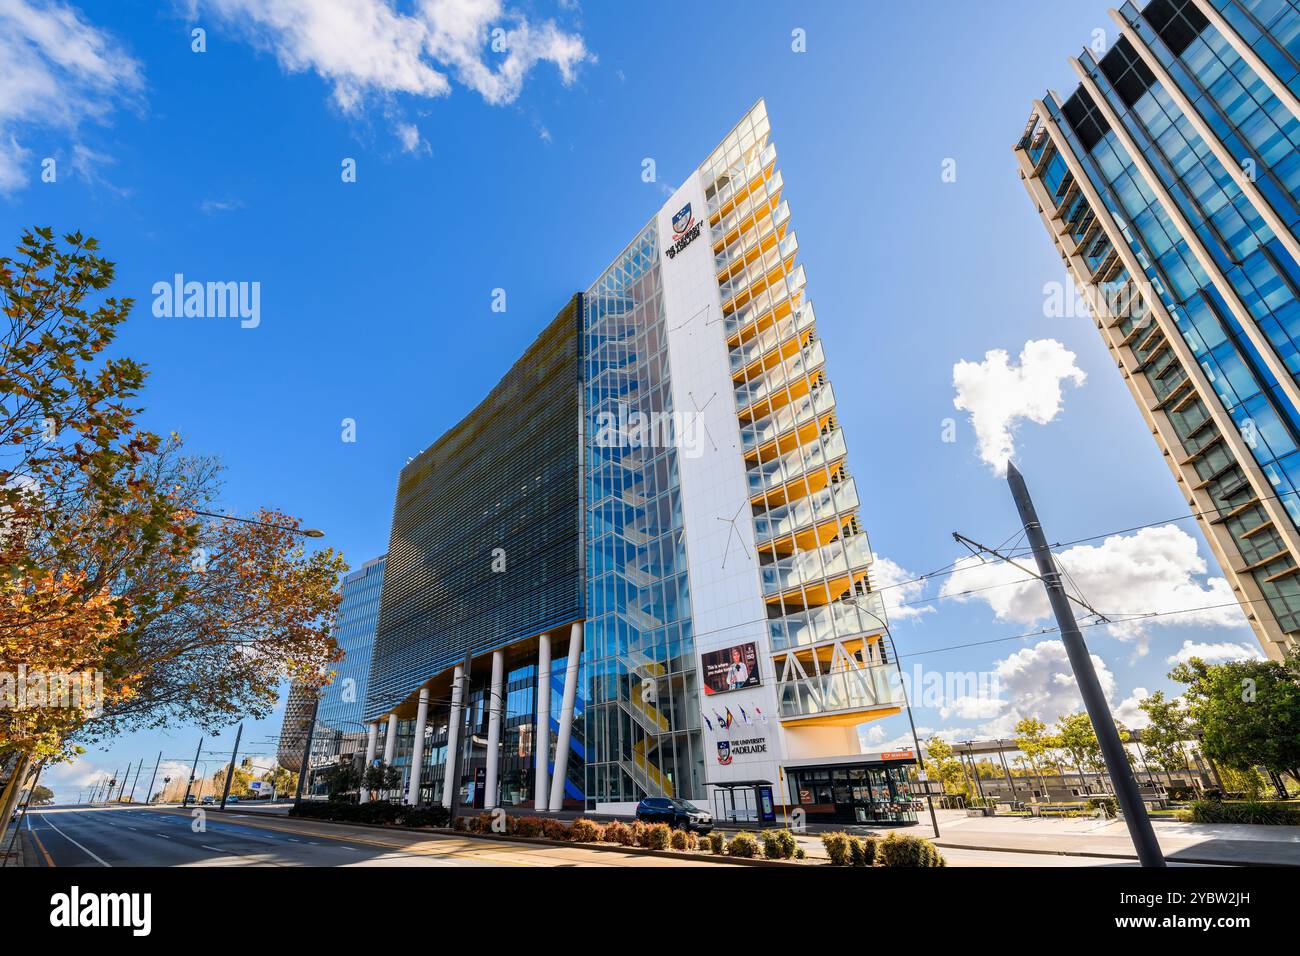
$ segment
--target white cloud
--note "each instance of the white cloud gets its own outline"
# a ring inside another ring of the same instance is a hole
[[[946,720],[950,717],[966,720],[982,720],[996,717],[1003,710],[1007,703],[1004,699],[984,696],[966,695],[947,702],[939,708],[940,716]]]
[[[1133,690],[1132,694],[1114,708],[1113,715],[1117,724],[1129,730],[1140,730],[1150,725],[1150,718],[1139,706],[1141,701],[1150,695],[1150,691],[1144,687],[1138,687]]]
[[[52,0],[0,0],[0,192],[10,192],[29,181],[28,165],[34,156],[30,148],[21,143],[36,129],[53,129],[73,138],[73,168],[85,174],[91,161],[104,159],[76,141],[77,130],[84,121],[104,121],[116,105],[137,93],[144,85],[138,63],[119,48],[112,38],[85,20],[77,9]]]
[[[192,0],[196,10],[209,10],[240,30],[253,44],[271,51],[288,72],[313,72],[331,84],[333,101],[346,113],[357,114],[371,97],[389,99],[399,93],[422,98],[447,96],[452,90],[451,76],[492,105],[510,104],[519,96],[526,78],[539,62],[554,65],[565,85],[572,83],[580,64],[594,59],[580,35],[565,32],[551,20],[534,22],[521,13],[506,8],[502,0],[422,0],[399,8],[392,0]],[[407,128],[395,127],[406,151],[414,151]]]
[[[968,412],[978,441],[980,457],[1000,475],[1005,474],[1007,463],[1015,454],[1014,433],[1021,419],[1046,425],[1060,413],[1063,401],[1062,384],[1065,380],[1082,387],[1087,375],[1075,365],[1075,355],[1055,339],[1027,341],[1019,356],[1019,365],[1011,365],[1006,350],[997,349],[986,352],[983,362],[961,361],[953,366],[954,407]]]
[[[1178,651],[1166,658],[1169,664],[1185,663],[1194,657],[1199,658],[1209,664],[1248,660],[1260,660],[1264,657],[1258,648],[1249,645],[1230,642],[1202,643],[1186,640]]]
[[[923,596],[925,582],[915,580],[917,575],[888,558],[877,555],[871,567],[871,578],[874,589],[889,589],[882,592],[887,614],[891,621],[899,621],[917,617],[934,612],[935,608],[931,605],[914,604]]]
[[[994,668],[1007,705],[1000,716],[980,728],[983,736],[1012,737],[1014,725],[1023,717],[1036,717],[1051,726],[1059,717],[1082,710],[1083,704],[1064,646],[1059,640],[1046,640],[1017,651],[997,663]],[[1104,694],[1108,700],[1114,696],[1116,685],[1114,676],[1101,658],[1092,653],[1092,661]]]
[[[1199,578],[1207,573],[1207,563],[1199,556],[1195,539],[1173,524],[1106,538],[1100,545],[1078,545],[1056,555],[1058,567],[1068,572],[1067,589],[1116,622],[1106,629],[1120,639],[1138,642],[1139,653],[1144,653],[1152,629],[1162,627],[1245,627],[1245,619],[1227,581],[1219,577]],[[963,558],[957,563],[959,570],[944,581],[940,594],[961,601],[985,601],[999,619],[1027,626],[1051,620],[1050,606],[1041,582],[1005,562]],[[1123,620],[1123,615],[1180,611],[1191,608],[1205,609],[1142,620]],[[1082,623],[1088,613],[1076,606],[1076,615]],[[1032,568],[1030,558],[1021,562]]]
[[[412,153],[419,151],[421,143],[421,138],[418,128],[413,124],[397,123],[394,128],[405,152]]]

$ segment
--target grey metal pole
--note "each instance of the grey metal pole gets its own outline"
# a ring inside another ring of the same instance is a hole
[[[135,776],[132,781],[132,785],[128,802],[133,803],[134,801],[134,794],[138,784],[138,780],[142,771],[143,759],[142,757],[137,767]]]
[[[191,772],[187,784],[182,805],[184,807],[188,805],[188,801],[194,781],[203,741],[204,737],[201,737],[196,752]]]
[[[1145,867],[1162,867],[1166,864],[1152,827],[1085,642],[1079,629],[1024,479],[1012,463],[1007,464],[1007,479],[1059,627],[1063,643],[1102,753],[1115,794],[1140,862]]]
[[[152,788],[156,778],[157,771],[159,767],[161,758],[161,750],[156,761],[154,770],[151,775],[151,779],[146,794],[146,803],[151,803]]]
[[[316,721],[319,707],[320,695],[316,693],[312,712],[305,736],[304,748],[302,756],[302,762],[295,797],[295,806],[301,804],[305,782],[310,773],[310,755]]]
[[[242,721],[237,730],[236,740],[232,751],[232,755],[224,785],[220,808],[225,809],[232,781],[234,765],[237,758],[238,747],[242,736]]]
[[[1006,778],[1011,788],[1013,801],[1018,802],[1018,792],[1013,778],[1009,771],[1009,769],[1002,746],[1002,740],[999,738],[996,743],[1000,760],[1002,764]]]

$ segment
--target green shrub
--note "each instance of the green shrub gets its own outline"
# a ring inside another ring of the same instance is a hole
[[[665,822],[648,825],[645,832],[645,848],[656,850],[665,850],[669,848],[672,830]]]
[[[727,855],[742,858],[756,858],[760,852],[759,841],[750,833],[741,831],[732,838],[727,845]]]
[[[1300,825],[1300,808],[1279,803],[1259,801],[1223,802],[1213,800],[1198,800],[1191,803],[1187,811],[1179,814],[1179,819],[1189,822],[1215,824]]]
[[[713,831],[708,834],[709,851],[715,855],[723,855],[725,851],[726,843],[724,835],[721,832]]]
[[[1087,800],[1086,807],[1090,812],[1095,813],[1100,810],[1106,819],[1114,819],[1117,815],[1117,803],[1114,797],[1106,796],[1101,797],[1094,797]]]
[[[600,842],[603,838],[603,826],[585,818],[578,818],[573,823],[570,829],[570,835],[572,840],[580,842]]]
[[[836,831],[821,834],[821,839],[832,866],[850,866],[850,859],[851,849],[849,836],[845,833]]]
[[[944,867],[946,863],[931,842],[922,838],[891,833],[884,840],[879,842],[877,849],[880,862],[887,867]]]
[[[690,849],[688,837],[694,836],[687,831],[679,830],[673,830],[670,837],[670,845],[673,850],[684,851]]]
[[[763,856],[769,859],[789,859],[793,858],[797,844],[795,837],[790,831],[783,829],[778,830],[763,830],[760,834],[763,846]]]
[[[633,846],[633,838],[631,830],[628,826],[620,821],[616,820],[605,825],[602,838],[603,842],[625,846]]]
[[[795,852],[794,858],[797,860],[802,860],[806,859],[807,855],[806,850],[802,847],[796,847]]]

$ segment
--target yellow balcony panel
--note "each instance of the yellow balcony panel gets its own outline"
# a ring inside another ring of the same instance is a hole
[[[833,515],[807,528],[769,540],[758,545],[758,551],[766,553],[771,553],[779,557],[787,557],[799,551],[805,551],[824,546],[833,540],[850,527],[854,515],[833,516]]]
[[[787,360],[807,345],[812,337],[815,329],[810,325],[800,330],[791,330],[789,337],[773,342],[757,357],[745,365],[733,371],[733,381],[738,385],[754,379]]]
[[[727,343],[729,350],[745,344],[774,326],[778,322],[790,315],[792,311],[802,303],[804,297],[802,290],[794,296],[784,297],[772,307],[755,310],[732,328],[728,335]]]
[[[758,446],[749,450],[745,455],[747,468],[757,465],[760,460],[767,461],[788,453],[798,447],[812,443],[822,431],[830,425],[834,416],[834,408],[820,415],[789,429]]]
[[[788,727],[815,726],[854,726],[901,713],[903,707],[896,705],[881,706],[815,715],[780,717],[783,726]]]

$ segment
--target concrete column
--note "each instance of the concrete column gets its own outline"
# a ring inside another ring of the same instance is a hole
[[[365,773],[374,762],[377,750],[378,722],[373,721],[368,724],[368,738],[364,765],[362,769],[363,777]],[[370,792],[365,788],[364,781],[360,791],[360,803],[369,803]]]
[[[424,687],[419,692],[416,722],[406,803],[413,806],[418,805],[422,771],[422,765],[429,699],[429,689]]]
[[[556,762],[550,790],[549,809],[553,811],[561,811],[567,775],[567,764],[575,705],[583,638],[583,625],[581,621],[572,623],[570,636],[561,711],[559,719]]]
[[[383,762],[385,766],[392,766],[395,758],[395,751],[397,735],[398,716],[394,713],[390,713],[388,717],[387,730],[384,748]]]
[[[448,735],[447,755],[445,765],[444,786],[442,800],[443,806],[450,808],[453,788],[458,787],[459,781],[454,779],[455,755],[460,744],[459,740],[461,725],[464,721],[462,704],[464,687],[462,687],[464,674],[463,665],[457,665],[454,671]]]
[[[551,663],[551,650],[550,635],[544,632],[539,639],[538,676],[536,708],[537,716],[534,746],[535,750],[535,810],[542,811],[547,808],[549,795],[548,780]]]
[[[501,726],[504,707],[504,653],[499,650],[493,653],[488,703],[489,722],[485,782],[485,794],[484,807],[489,810],[498,806],[498,778]]]

